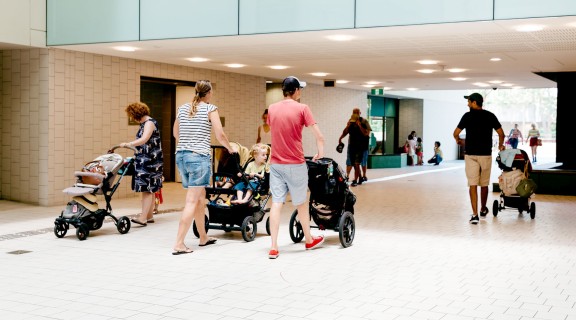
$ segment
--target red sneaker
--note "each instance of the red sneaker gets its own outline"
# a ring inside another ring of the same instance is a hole
[[[313,239],[312,243],[307,243],[305,244],[306,250],[309,250],[314,249],[320,246],[324,241],[324,237],[323,236],[319,236],[317,237],[313,237]]]
[[[277,250],[270,250],[269,253],[269,259],[276,259],[279,255],[279,251]]]

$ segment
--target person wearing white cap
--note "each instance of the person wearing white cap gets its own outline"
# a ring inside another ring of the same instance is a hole
[[[286,77],[283,82],[282,87],[284,99],[269,106],[267,121],[271,129],[271,139],[272,149],[270,163],[270,188],[272,195],[272,203],[270,215],[271,248],[269,252],[269,259],[276,259],[279,254],[277,242],[281,210],[289,191],[293,205],[297,207],[299,220],[302,227],[305,239],[305,246],[307,250],[314,249],[321,245],[325,238],[321,236],[313,237],[310,231],[310,219],[307,196],[308,182],[308,171],[304,155],[302,141],[302,133],[304,126],[311,128],[316,140],[317,154],[313,156],[313,161],[323,157],[324,153],[324,138],[318,126],[308,105],[299,102],[302,90],[307,84],[295,77]]]

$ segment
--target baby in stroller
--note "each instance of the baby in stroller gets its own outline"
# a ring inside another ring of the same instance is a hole
[[[234,185],[234,189],[237,190],[236,199],[231,201],[232,204],[241,204],[246,203],[250,200],[254,190],[256,190],[260,187],[260,183],[265,177],[265,173],[269,171],[267,164],[269,150],[268,146],[261,144],[257,144],[252,147],[250,154],[253,160],[254,161],[249,162],[244,171],[244,175],[247,177],[248,181],[240,181]],[[241,177],[243,173],[239,172],[237,176]]]
[[[74,197],[55,220],[54,233],[59,238],[65,237],[70,225],[76,227],[76,235],[79,240],[85,240],[91,230],[97,230],[101,228],[106,217],[111,217],[116,225],[118,232],[125,235],[130,229],[130,220],[124,216],[117,218],[112,214],[111,199],[124,176],[134,174],[134,158],[130,157],[124,158],[113,151],[121,146],[114,146],[108,153],[100,156],[85,165],[82,170],[75,172],[76,180],[74,186],[64,189],[63,192]],[[106,202],[106,209],[99,209],[96,195],[103,195]],[[136,152],[134,147],[125,147],[132,150]]]

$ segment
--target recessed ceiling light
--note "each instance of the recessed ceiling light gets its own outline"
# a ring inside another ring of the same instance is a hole
[[[137,50],[138,50],[138,48],[129,46],[117,46],[112,48],[115,49],[113,50],[128,52],[133,52]]]
[[[351,81],[345,80],[336,80],[336,83],[341,84],[346,84],[350,82]]]
[[[480,87],[489,87],[490,85],[486,83],[481,82],[477,82],[472,84]]]
[[[278,65],[272,65],[274,66],[269,66],[269,68],[276,70],[283,70],[289,68],[288,66]]]
[[[433,73],[437,70],[429,69],[419,69],[421,70],[416,70],[417,72],[422,73],[428,74]]]
[[[390,90],[393,88],[391,87],[383,87],[383,90]]]
[[[503,81],[497,80],[494,80],[490,81],[487,82],[494,84],[499,84],[503,83]]]
[[[502,60],[502,59],[498,57],[494,57],[490,59],[490,61],[497,62]]]
[[[368,88],[372,88],[376,85],[367,84],[365,84],[361,86]]]
[[[420,89],[416,88],[406,88],[406,90],[411,91],[416,91]]]
[[[513,89],[524,89],[524,87],[520,86],[514,86]]]
[[[355,38],[353,37],[355,36],[347,35],[329,35],[331,36],[326,36],[327,39],[334,41],[349,41]]]
[[[451,80],[456,81],[463,81],[467,80],[467,78],[459,77],[454,77],[456,78],[451,78]]]
[[[188,61],[195,62],[204,62],[209,61],[209,59],[200,57],[194,57],[190,58],[187,58]]]
[[[421,60],[416,62],[422,65],[431,65],[438,64],[438,61],[432,60]]]
[[[267,85],[268,84],[272,84],[274,82],[270,80],[266,80]]]
[[[234,68],[241,68],[246,66],[243,64],[231,63],[233,64],[226,64],[227,67]]]
[[[324,77],[328,75],[328,73],[320,72],[317,72],[313,73],[309,73],[312,75],[318,77]]]
[[[515,30],[519,32],[533,32],[540,31],[544,29],[544,26],[542,25],[536,25],[528,24],[526,25],[522,25],[514,27]]]
[[[467,69],[457,68],[451,68],[446,70],[452,73],[458,73],[462,72],[467,71]]]
[[[503,83],[505,84],[501,84],[501,86],[510,87],[511,87],[515,85],[511,83]]]
[[[374,81],[367,81],[366,84],[371,85],[376,85],[381,83],[382,82]]]

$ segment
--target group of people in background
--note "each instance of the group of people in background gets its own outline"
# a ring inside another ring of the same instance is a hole
[[[532,124],[527,136],[526,141],[531,148],[532,158],[532,162],[537,162],[537,148],[542,145],[540,134],[539,130],[537,129],[535,124]],[[518,128],[518,124],[514,124],[514,128],[510,132],[507,138],[508,139],[507,143],[511,146],[512,149],[517,149],[519,140],[523,143],[525,142],[523,138],[522,133]]]
[[[417,136],[416,131],[412,131],[408,136],[404,144],[403,151],[408,156],[407,160],[409,166],[420,165],[424,165],[424,153],[423,142],[422,138]],[[443,158],[443,153],[440,147],[441,143],[437,140],[434,145],[433,156],[426,162],[430,164],[438,165],[442,162]]]

